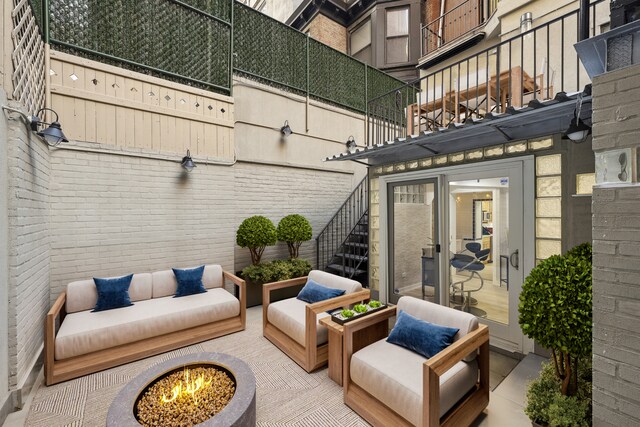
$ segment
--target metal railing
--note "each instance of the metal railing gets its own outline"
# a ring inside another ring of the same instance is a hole
[[[552,99],[558,92],[575,92],[583,90],[590,80],[573,47],[579,36],[579,10],[574,10],[540,25],[530,30],[516,35],[447,66],[429,73],[414,81],[398,87],[377,98],[370,100],[368,104],[368,145],[374,145],[398,138],[446,127],[452,123],[460,123],[473,118],[482,118],[489,113],[502,113],[509,107],[522,107],[533,101]],[[590,37],[600,30],[594,24],[596,15],[608,14],[608,3],[603,0],[597,0],[590,5],[591,24]]]
[[[482,10],[483,0],[467,0],[425,25],[421,29],[422,41],[421,48],[422,46],[421,56],[426,55],[455,40],[468,33],[473,29],[478,27],[482,22],[483,12]]]
[[[315,40],[305,34],[235,0],[119,0],[115,2],[96,0],[29,0],[40,22],[44,40],[57,49],[98,61],[171,80],[226,94],[231,94],[234,73],[298,94],[365,114],[368,101],[399,85],[402,81]]]
[[[368,212],[369,183],[368,177],[365,177],[358,185],[316,238],[316,252],[317,256],[316,263],[318,269],[325,269],[331,262],[335,256],[356,228],[361,220]],[[356,245],[354,247],[368,248],[368,240],[366,246]],[[354,255],[363,255],[359,252],[355,252]]]

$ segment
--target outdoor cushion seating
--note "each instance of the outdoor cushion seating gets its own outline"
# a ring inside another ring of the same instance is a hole
[[[263,335],[305,370],[310,372],[326,364],[328,359],[327,329],[318,323],[319,319],[328,316],[327,311],[336,309],[369,299],[370,293],[368,289],[363,289],[359,282],[318,270],[312,270],[308,276],[284,281],[271,283],[263,285]],[[311,280],[322,286],[346,291],[344,295],[311,304],[292,298],[276,302],[270,304],[270,293],[274,290],[303,284]]]
[[[245,282],[232,274],[223,271],[220,265],[206,265],[201,281],[208,292],[173,298],[178,284],[172,270],[149,273],[134,274],[129,289],[129,296],[133,305],[92,313],[97,301],[97,292],[93,279],[70,283],[54,304],[46,319],[45,350],[45,371],[47,385],[52,384],[180,347],[245,329]],[[223,288],[225,277],[239,287],[240,300]],[[57,334],[55,328],[57,316],[61,318]]]
[[[419,319],[432,323],[459,329],[452,344],[430,359],[405,348],[388,342],[384,339],[369,343],[354,339],[355,333],[380,322],[387,322],[395,311],[375,313],[344,325],[344,344],[345,354],[343,370],[344,398],[347,405],[374,426],[463,426],[470,425],[489,403],[489,339],[488,328],[484,325],[479,325],[476,317],[467,313],[410,297],[401,297],[395,310],[406,312]]]

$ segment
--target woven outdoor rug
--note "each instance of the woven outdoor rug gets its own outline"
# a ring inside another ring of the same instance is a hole
[[[289,426],[298,427],[331,426],[365,426],[369,425],[343,403],[342,388],[328,378],[326,368],[309,374],[262,336],[262,307],[254,307],[247,310],[246,330],[205,342],[52,386],[41,386],[35,395],[28,414],[26,425],[42,427],[73,426],[104,426],[108,409],[112,401],[125,384],[144,370],[153,365],[181,355],[205,351],[226,353],[242,359],[249,365],[255,374],[257,385],[256,397],[258,426],[267,427]]]

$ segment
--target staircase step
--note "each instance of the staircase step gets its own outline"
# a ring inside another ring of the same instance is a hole
[[[368,231],[353,231],[351,234],[351,235],[360,236],[368,236]]]
[[[360,248],[368,248],[368,243],[352,242],[345,242],[344,245],[347,246],[355,247]]]
[[[364,262],[368,261],[368,256],[357,255],[353,254],[345,253],[337,253],[336,256],[338,257],[342,257],[359,261],[360,262]]]
[[[331,264],[327,266],[327,268],[340,272],[345,272],[352,275],[358,275],[367,273],[367,271],[366,270],[356,269],[346,266],[343,267],[341,264]]]

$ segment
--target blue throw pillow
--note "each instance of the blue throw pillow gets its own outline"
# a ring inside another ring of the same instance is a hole
[[[345,294],[345,290],[341,290],[327,287],[320,285],[314,281],[309,279],[305,285],[297,296],[297,300],[298,299],[311,304],[321,301],[336,297]]]
[[[207,291],[203,284],[202,279],[204,269],[204,265],[199,267],[191,269],[172,269],[177,280],[177,289],[174,297],[180,297],[207,292]]]
[[[437,354],[453,343],[454,336],[458,333],[459,329],[442,326],[427,322],[419,319],[403,311],[400,311],[396,323],[386,341],[403,347],[429,358]]]
[[[93,278],[97,290],[98,296],[97,303],[92,312],[96,312],[129,306],[133,305],[130,300],[129,293],[128,291],[132,280],[133,274],[117,278],[103,279],[105,278]]]

